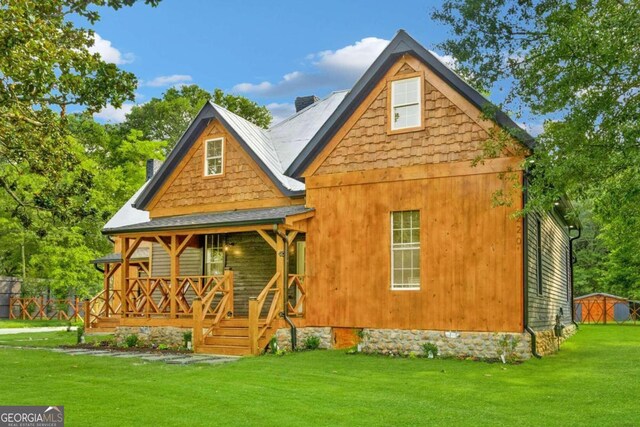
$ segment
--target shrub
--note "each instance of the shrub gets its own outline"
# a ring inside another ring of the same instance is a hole
[[[188,342],[191,342],[192,340],[192,332],[190,331],[188,331],[183,333],[184,347],[187,348],[188,346]]]
[[[157,348],[159,349],[157,350],[166,350],[170,347],[166,344],[163,343],[159,344]]]
[[[430,342],[422,343],[422,347],[424,355],[425,356],[429,357],[430,354],[434,358],[438,356],[438,348],[435,344]]]
[[[316,336],[308,336],[304,341],[304,348],[308,350],[314,350],[319,348],[320,344],[320,338]]]
[[[84,334],[84,327],[80,326],[78,326],[76,331],[77,335],[77,344],[79,344],[82,342],[82,338]]]
[[[273,354],[277,354],[278,349],[277,340],[276,336],[273,336],[269,342],[269,346],[268,344],[269,349],[269,353]]]
[[[133,334],[126,337],[125,340],[126,347],[136,347],[136,346],[138,343],[139,339],[137,335]]]

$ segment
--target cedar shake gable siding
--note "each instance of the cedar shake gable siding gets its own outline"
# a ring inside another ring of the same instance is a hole
[[[284,196],[259,167],[247,154],[230,133],[216,120],[212,120],[201,134],[169,178],[153,199],[149,207],[151,217],[167,216],[191,213],[219,211],[233,209],[243,202],[248,208],[267,206],[284,206],[296,203],[291,198]],[[218,176],[205,176],[204,146],[205,140],[224,137],[224,159],[223,174]]]

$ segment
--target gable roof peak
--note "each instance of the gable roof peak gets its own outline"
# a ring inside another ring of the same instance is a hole
[[[488,107],[495,111],[494,121],[499,125],[513,131],[514,136],[528,147],[533,149],[534,139],[511,119],[507,114],[494,108],[493,104],[472,87],[428,50],[414,39],[405,31],[400,29],[385,48],[355,84],[343,101],[299,154],[291,163],[285,172],[286,175],[300,179],[303,172],[321,152],[328,142],[336,133],[371,91],[377,83],[397,60],[402,54],[411,54],[421,61],[450,86],[459,93],[473,105],[483,111]]]

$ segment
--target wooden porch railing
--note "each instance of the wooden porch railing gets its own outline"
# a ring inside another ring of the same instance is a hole
[[[166,277],[139,277],[137,278],[128,278],[127,283],[126,292],[124,298],[125,308],[124,312],[127,317],[150,317],[153,315],[160,315],[169,312],[170,294],[170,278]]]
[[[258,342],[264,335],[275,319],[278,314],[278,308],[282,306],[282,301],[281,288],[278,284],[278,280],[281,276],[280,272],[276,272],[257,298],[249,300],[249,314],[248,319],[249,341],[251,354],[259,354]],[[271,303],[264,323],[259,326],[259,319],[267,298],[272,293]]]
[[[204,337],[210,335],[219,325],[223,317],[233,313],[233,271],[227,269],[222,276],[211,276],[205,281],[199,282],[204,285],[199,288],[201,292],[193,300],[191,307],[194,323],[192,341],[195,349],[204,342]],[[210,321],[205,332],[204,327],[206,319]]]
[[[207,318],[216,318],[221,313],[217,312],[225,308],[224,314],[233,310],[233,271],[226,271],[224,275],[210,276],[181,276],[177,278],[177,286],[175,294],[176,317],[190,317],[194,316],[193,307],[193,301],[197,298],[201,299],[205,308],[203,315]],[[127,289],[125,298],[126,308],[124,312],[127,317],[168,317],[171,313],[171,279],[167,277],[140,277],[140,278],[127,278]],[[223,305],[219,304],[224,297]]]
[[[103,290],[86,303],[84,316],[85,328],[92,328],[100,319],[109,317],[115,314],[119,315],[121,311],[121,305],[120,290],[116,289],[111,289],[107,290]]]
[[[10,297],[9,304],[9,318],[14,319],[33,320],[37,319],[44,320],[83,320],[83,314],[81,309],[82,305],[79,298],[57,299],[48,299],[44,297]]]
[[[291,274],[288,276],[287,293],[288,296],[287,301],[287,315],[291,317],[304,317],[305,313],[306,287],[305,289],[305,275]],[[293,295],[291,295],[292,289],[293,291]]]

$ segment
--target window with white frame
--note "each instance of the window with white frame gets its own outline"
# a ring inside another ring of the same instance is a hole
[[[205,141],[205,175],[208,176],[222,175],[223,169],[224,142],[223,138],[218,138]]]
[[[210,276],[224,274],[225,261],[224,240],[223,235],[217,234],[205,235],[205,275]]]
[[[391,130],[420,127],[422,117],[421,110],[421,92],[420,77],[415,77],[406,79],[392,81],[391,86]]]
[[[391,213],[391,269],[392,273],[391,284],[391,290],[413,290],[420,289],[420,212],[416,210],[412,211],[400,211]]]

